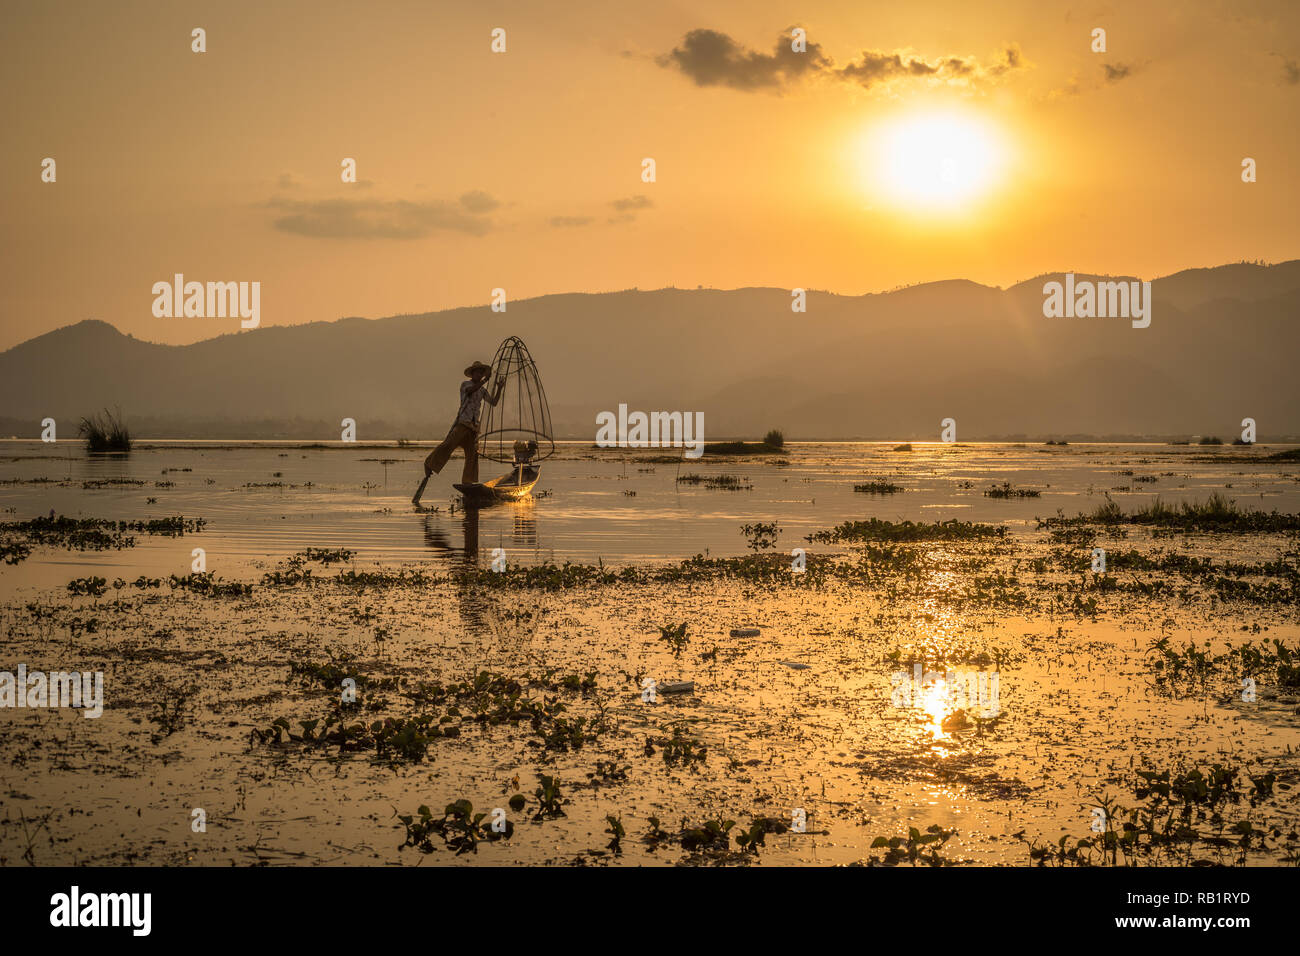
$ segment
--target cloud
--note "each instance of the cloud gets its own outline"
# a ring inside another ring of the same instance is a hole
[[[638,194],[624,199],[617,199],[610,202],[610,204],[615,210],[622,211],[629,211],[646,209],[654,207],[653,201],[649,197],[642,194]]]
[[[609,204],[617,214],[608,218],[607,222],[611,224],[625,223],[635,221],[638,212],[647,209],[654,207],[654,203],[649,197],[642,194],[638,194],[627,198],[613,200]]]
[[[949,56],[930,61],[920,57],[900,52],[864,51],[845,68],[835,71],[839,77],[868,89],[901,81],[915,80],[950,85],[972,86],[995,81],[1010,73],[1026,67],[1026,62],[1017,44],[1010,44],[998,59],[987,66],[970,57]]]
[[[847,65],[839,69],[818,44],[808,40],[806,53],[793,52],[791,36],[779,36],[770,54],[746,48],[724,33],[707,29],[695,29],[685,35],[680,45],[655,60],[660,66],[677,69],[699,86],[726,86],[737,90],[781,92],[808,77],[828,77],[852,83],[866,89],[903,82],[918,82],[973,87],[998,80],[1028,66],[1017,44],[1009,44],[993,62],[986,65],[971,57],[946,56],[931,60],[903,51],[864,50]]]
[[[608,224],[617,224],[635,221],[638,213],[644,210],[654,208],[655,204],[647,195],[638,194],[629,197],[612,200],[607,203],[617,213],[605,219]],[[592,216],[578,216],[558,215],[548,218],[548,225],[557,228],[568,228],[589,226],[596,220]]]
[[[459,202],[362,199],[291,200],[282,198],[272,199],[267,205],[279,213],[272,225],[280,231],[313,238],[348,239],[417,239],[442,231],[482,236],[492,229],[492,222],[483,215],[500,204],[485,192],[464,193]]]
[[[698,86],[724,86],[747,91],[767,89],[775,92],[807,75],[814,75],[829,68],[830,62],[817,43],[807,42],[805,53],[792,50],[793,39],[788,35],[778,38],[771,54],[746,49],[726,34],[708,29],[696,29],[687,33],[679,46],[656,60],[660,66],[678,69]]]
[[[459,198],[461,205],[472,213],[481,214],[493,211],[501,205],[499,201],[483,190],[474,190],[462,194]]]
[[[1295,59],[1285,58],[1283,64],[1285,84],[1294,85],[1300,84],[1300,64]]]
[[[1110,83],[1118,82],[1132,75],[1134,68],[1131,64],[1115,63],[1117,64],[1103,63],[1102,65],[1105,75],[1106,81]]]

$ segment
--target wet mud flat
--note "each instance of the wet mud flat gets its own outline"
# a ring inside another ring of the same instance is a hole
[[[658,564],[465,567],[446,572],[368,563],[365,553],[316,548],[233,580],[210,574],[88,579],[7,598],[1,607],[5,667],[22,660],[29,670],[103,671],[104,715],[90,719],[71,709],[0,709],[0,856],[5,864],[742,865],[782,864],[1295,865],[1300,847],[1300,630],[1296,617],[1300,548],[1296,515],[1251,518],[1221,507],[1192,513],[1106,511],[1015,527],[971,522],[850,521],[812,538],[802,572],[783,550]],[[1107,552],[1106,573],[1093,571],[1097,548]]]

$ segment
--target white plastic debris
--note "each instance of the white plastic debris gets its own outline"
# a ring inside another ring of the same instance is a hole
[[[656,687],[659,694],[693,694],[695,685],[693,681],[684,681],[682,682],[677,682],[661,684]]]

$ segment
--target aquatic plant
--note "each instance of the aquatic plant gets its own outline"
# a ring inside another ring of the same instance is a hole
[[[1038,528],[1054,529],[1088,524],[1111,525],[1143,525],[1171,531],[1196,531],[1234,533],[1277,533],[1300,530],[1300,515],[1245,510],[1238,507],[1235,501],[1216,491],[1204,501],[1187,501],[1175,506],[1166,504],[1158,496],[1149,504],[1133,512],[1126,512],[1116,503],[1109,499],[1090,514],[1069,518],[1059,514],[1055,517],[1037,520]]]
[[[1111,794],[1093,794],[1090,815],[1094,822],[1094,835],[1072,841],[1068,834],[1053,844],[1040,844],[1019,832],[1013,835],[1028,845],[1031,861],[1040,866],[1053,862],[1060,865],[1150,865],[1165,862],[1188,866],[1230,863],[1245,865],[1249,851],[1267,852],[1270,833],[1256,826],[1249,815],[1230,821],[1231,809],[1246,803],[1252,811],[1273,800],[1277,774],[1271,771],[1253,775],[1216,762],[1206,768],[1181,766],[1166,770],[1135,769],[1129,786],[1138,805],[1125,807]],[[1240,780],[1243,775],[1251,781],[1248,791]],[[1275,828],[1271,835],[1281,835]]]
[[[211,571],[205,572],[193,572],[185,576],[170,575],[168,581],[172,590],[185,590],[211,597],[245,597],[252,593],[254,586],[237,582],[224,582]]]
[[[854,485],[853,492],[884,495],[899,493],[905,490],[903,486],[892,483],[884,479],[880,479]]]
[[[1005,537],[1008,529],[1004,526],[997,526],[960,521],[956,519],[931,523],[906,520],[898,522],[873,518],[863,521],[848,521],[828,531],[823,531],[807,536],[807,540],[829,543],[870,540],[901,541],[931,541],[976,540]]]
[[[79,427],[79,436],[86,438],[87,451],[93,453],[129,453],[132,445],[129,431],[122,418],[120,409],[115,413],[105,409],[102,415],[96,414],[82,418]]]
[[[931,824],[923,834],[915,827],[909,828],[907,837],[889,836],[877,836],[871,843],[872,849],[886,849],[881,858],[872,857],[872,863],[885,866],[895,866],[903,862],[915,866],[918,862],[937,867],[955,865],[955,861],[943,858],[939,852],[943,845],[956,834],[956,830],[946,830],[937,824]]]
[[[433,852],[432,836],[440,836],[447,847],[460,855],[477,851],[480,843],[509,839],[514,833],[514,824],[507,819],[500,830],[495,829],[491,822],[484,826],[484,821],[489,819],[489,813],[474,813],[473,804],[466,798],[447,805],[441,818],[435,818],[427,805],[421,805],[413,815],[395,815],[405,828],[405,840],[399,850],[411,845],[423,853]]]
[[[713,476],[708,476],[692,473],[685,475],[678,476],[676,480],[678,483],[693,484],[702,484],[706,488],[720,490],[752,490],[753,486],[748,481],[729,474],[724,474]]]
[[[1014,489],[1009,482],[1004,482],[1001,486],[995,485],[983,493],[985,497],[1002,499],[1019,498],[1036,498],[1041,496],[1041,492],[1033,489]]]
[[[600,784],[623,783],[627,782],[630,765],[621,766],[615,761],[598,760],[594,771],[587,772],[586,776],[593,784]]]
[[[156,744],[181,729],[189,722],[190,716],[189,703],[198,691],[193,684],[176,687],[165,688],[159,700],[154,703],[149,716],[150,721],[156,725],[157,731],[151,735],[152,742]]]
[[[679,723],[674,725],[671,737],[654,739],[647,737],[646,746],[647,755],[653,753],[653,745],[657,743],[662,749],[662,757],[666,765],[670,767],[681,765],[693,770],[699,769],[697,765],[703,764],[707,755],[707,747],[697,739],[687,735],[684,724]]]
[[[107,589],[107,582],[105,578],[96,576],[85,577],[68,582],[67,589],[71,594],[98,597],[103,595]]]
[[[669,624],[657,626],[660,632],[659,640],[668,643],[673,651],[674,657],[680,657],[681,652],[689,641],[687,634],[687,622],[684,621],[676,625]]]
[[[569,799],[562,797],[561,784],[557,777],[545,775],[539,775],[539,785],[533,793],[538,805],[533,817],[534,821],[566,815],[562,807],[569,803]]]
[[[781,531],[778,523],[774,522],[769,523],[758,522],[750,524],[746,524],[741,527],[742,534],[748,539],[747,546],[755,551],[769,549],[775,547],[776,541]]]
[[[683,827],[679,837],[680,844],[688,853],[703,850],[729,850],[729,833],[735,825],[735,820],[708,820],[700,827]]]
[[[621,840],[627,835],[620,816],[606,815],[607,827],[605,832],[611,834],[611,839],[607,845],[607,849],[617,856],[622,854]]]

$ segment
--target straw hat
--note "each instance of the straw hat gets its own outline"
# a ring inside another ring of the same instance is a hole
[[[491,372],[491,367],[480,361],[476,361],[464,370],[465,377],[472,377],[476,371]]]

